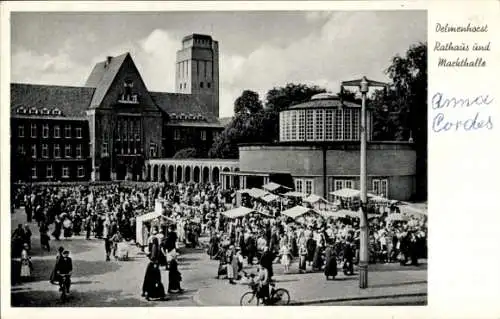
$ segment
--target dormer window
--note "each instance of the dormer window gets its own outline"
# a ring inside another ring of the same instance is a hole
[[[47,108],[43,108],[41,112],[43,115],[48,115],[49,114],[49,110]]]
[[[177,117],[176,113],[171,113],[170,115],[171,119],[176,119]]]
[[[26,109],[23,107],[21,107],[17,109],[17,113],[20,114],[26,114]]]
[[[55,108],[52,112],[53,115],[61,115],[61,111],[60,110],[56,108],[56,110]]]
[[[38,112],[36,108],[31,108],[29,112],[30,115],[38,114]]]

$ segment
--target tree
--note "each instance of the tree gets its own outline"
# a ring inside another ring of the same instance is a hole
[[[292,105],[298,104],[309,100],[313,95],[326,92],[326,90],[317,86],[310,86],[303,84],[297,84],[289,83],[284,87],[276,87],[268,91],[266,97],[266,109],[272,110],[276,112],[279,112],[287,108]]]
[[[198,156],[198,151],[194,148],[185,148],[176,152],[173,157],[175,159],[180,159],[197,158]]]
[[[263,106],[260,100],[258,93],[248,90],[243,91],[241,96],[236,99],[234,103],[234,114],[242,114],[244,113],[249,114],[254,114],[262,110]]]
[[[370,103],[374,121],[374,140],[394,140],[407,141],[411,138],[413,139],[417,155],[417,197],[421,199],[427,199],[427,43],[419,43],[410,47],[404,57],[397,55],[393,58],[391,64],[386,71],[392,81],[390,88],[385,94],[378,92],[372,97]]]

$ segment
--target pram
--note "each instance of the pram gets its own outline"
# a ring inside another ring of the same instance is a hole
[[[125,242],[118,242],[117,245],[116,258],[121,261],[125,261],[129,260],[129,248],[127,243]]]

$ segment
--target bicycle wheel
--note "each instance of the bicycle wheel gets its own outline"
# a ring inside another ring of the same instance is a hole
[[[240,306],[257,306],[259,305],[259,301],[257,297],[253,292],[250,291],[243,294],[240,300]]]
[[[275,305],[288,305],[290,301],[290,297],[289,293],[286,289],[280,288],[276,290],[275,289],[274,295],[273,293],[272,300],[273,300]]]

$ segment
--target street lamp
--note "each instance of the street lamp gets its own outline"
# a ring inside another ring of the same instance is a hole
[[[366,119],[366,96],[370,87],[387,87],[386,83],[369,80],[365,77],[361,78],[363,79],[341,82],[341,90],[342,92],[344,87],[358,87],[362,95],[361,119],[360,128],[360,195],[361,205],[360,228],[360,246],[359,269],[360,273],[359,282],[359,286],[362,290],[368,287],[368,274],[369,252],[369,234],[367,212],[367,185],[366,181],[367,177],[366,156],[367,146]]]

